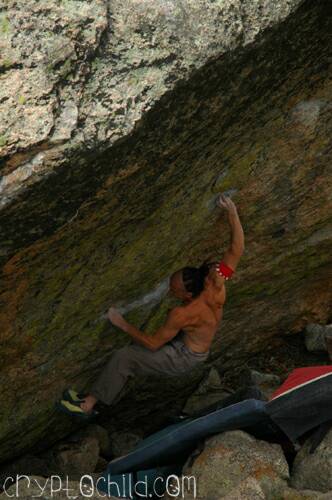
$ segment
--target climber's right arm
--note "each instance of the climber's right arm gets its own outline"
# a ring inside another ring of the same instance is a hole
[[[149,335],[141,331],[133,325],[127,322],[119,311],[112,307],[108,311],[108,317],[112,324],[116,326],[131,336],[135,341],[152,351],[156,351],[166,343],[175,337],[184,324],[183,314],[181,312],[181,308],[175,308],[169,313],[165,324],[156,331],[154,335]]]
[[[226,209],[228,213],[228,219],[231,230],[231,242],[229,247],[224,254],[222,261],[225,264],[234,271],[235,270],[244,251],[244,233],[240,219],[235,205],[231,198],[221,195],[218,200],[218,205]]]

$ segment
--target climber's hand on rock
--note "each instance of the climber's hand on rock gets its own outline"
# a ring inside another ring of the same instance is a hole
[[[230,214],[235,214],[237,213],[237,209],[236,206],[230,197],[224,196],[226,195],[221,194],[218,198],[217,203],[218,207],[226,209]]]
[[[107,315],[112,324],[120,328],[122,328],[126,322],[121,314],[116,308],[112,307],[108,310],[108,311]]]

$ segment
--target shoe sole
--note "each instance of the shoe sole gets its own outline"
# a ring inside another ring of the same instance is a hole
[[[63,399],[72,403],[75,403],[84,401],[84,397],[83,399],[76,399],[72,398],[68,389],[65,389],[62,394],[62,397]]]
[[[68,409],[64,406],[58,401],[55,405],[56,409],[73,417],[75,417],[82,420],[90,420],[96,417],[98,414],[97,412],[91,415],[81,413],[77,412],[77,413],[72,411]]]

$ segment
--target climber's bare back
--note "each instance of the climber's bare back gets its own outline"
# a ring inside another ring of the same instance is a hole
[[[183,325],[181,329],[184,333],[183,341],[187,347],[196,352],[200,353],[208,351],[222,319],[223,308],[226,298],[226,291],[224,279],[216,275],[215,271],[210,271],[210,279],[204,291],[197,298],[193,300],[187,305],[177,308],[182,317]]]

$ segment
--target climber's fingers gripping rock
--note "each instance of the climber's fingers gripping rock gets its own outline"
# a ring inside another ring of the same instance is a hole
[[[125,322],[125,321],[122,315],[116,308],[112,307],[110,307],[108,311],[107,315],[112,324],[120,328],[122,327]]]
[[[222,194],[218,197],[217,204],[220,208],[224,208],[230,213],[236,213],[237,211],[236,205],[234,203],[231,198]]]

